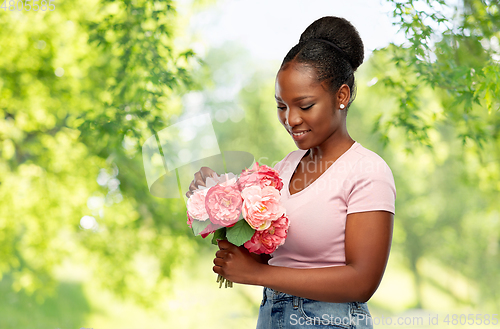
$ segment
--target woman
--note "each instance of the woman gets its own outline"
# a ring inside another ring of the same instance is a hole
[[[226,241],[219,241],[213,271],[236,283],[264,286],[264,292],[256,328],[294,328],[302,326],[331,326],[343,328],[372,328],[371,316],[366,304],[379,285],[387,263],[391,244],[396,192],[392,174],[388,166],[379,156],[363,147],[349,136],[346,126],[347,111],[353,100],[354,72],[363,61],[363,44],[356,29],[346,20],[338,17],[323,17],[310,25],[302,34],[299,42],[286,55],[276,77],[275,94],[280,121],[292,136],[299,149],[291,152],[275,166],[283,180],[282,201],[291,223],[286,241],[269,257],[255,255]],[[195,176],[187,196],[213,172],[204,166]]]

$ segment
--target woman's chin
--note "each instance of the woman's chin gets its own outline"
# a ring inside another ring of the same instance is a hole
[[[295,142],[296,146],[300,149],[303,150],[307,150],[311,148],[303,143],[301,143]]]

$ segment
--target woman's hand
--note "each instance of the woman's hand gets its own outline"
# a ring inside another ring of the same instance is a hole
[[[226,240],[219,240],[218,243],[219,249],[216,253],[216,257],[213,261],[215,265],[212,270],[230,281],[243,284],[250,284],[254,285],[258,282],[257,277],[260,272],[260,268],[265,265],[262,263],[257,261],[243,246],[239,247]]]
[[[208,167],[202,167],[199,171],[194,174],[194,178],[189,187],[189,191],[185,193],[188,198],[193,195],[193,191],[198,189],[199,186],[206,186],[206,177],[210,177],[214,174],[218,174],[216,172]]]

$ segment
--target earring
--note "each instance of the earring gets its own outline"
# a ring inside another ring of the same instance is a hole
[[[340,104],[340,109],[344,109],[345,107],[345,105],[344,104]]]

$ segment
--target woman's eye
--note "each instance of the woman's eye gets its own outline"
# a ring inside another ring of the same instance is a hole
[[[311,105],[306,107],[301,107],[302,110],[306,110],[311,108],[314,104]]]
[[[287,109],[286,108],[286,106],[283,107],[282,105],[282,107],[278,106],[277,108],[281,110]]]

